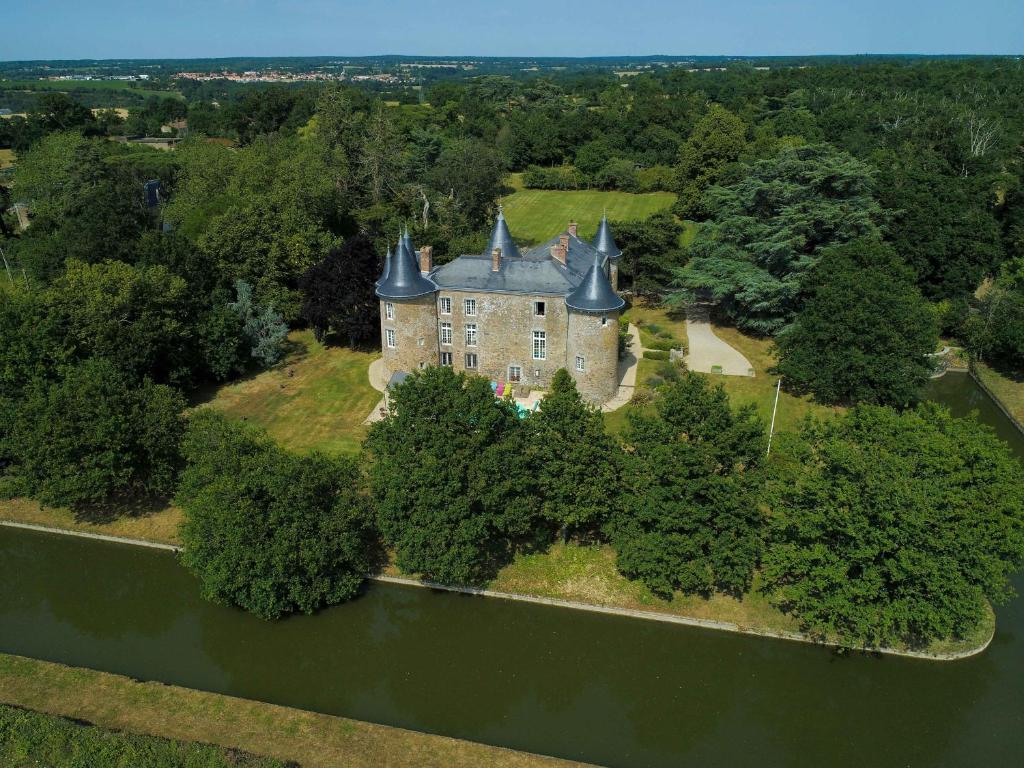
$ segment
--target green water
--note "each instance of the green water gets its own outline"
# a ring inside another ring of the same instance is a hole
[[[0,528],[0,650],[24,655],[537,752],[616,766],[991,766],[1024,765],[1024,598],[998,609],[998,632],[989,650],[979,657],[950,664],[834,653],[816,646],[395,586],[372,586],[360,600],[310,616],[271,624],[200,600],[194,580],[166,552]],[[1024,440],[966,377],[950,374],[932,383],[931,395],[962,413],[976,408],[1024,458]]]

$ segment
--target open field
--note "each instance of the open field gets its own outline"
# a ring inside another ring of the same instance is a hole
[[[102,727],[162,737],[215,744],[281,760],[298,762],[303,768],[370,767],[387,766],[396,768],[494,766],[501,768],[531,768],[535,766],[567,766],[579,764],[443,737],[156,683],[137,682],[126,677],[13,656],[0,654],[0,701],[59,716],[81,719]],[[13,765],[43,765],[25,762]]]
[[[57,81],[41,80],[0,80],[0,90],[53,91],[67,93],[89,91],[126,91],[144,98],[155,96],[161,98],[171,98],[182,99],[183,97],[179,92],[171,90],[157,90],[145,87],[137,82],[100,80]]]
[[[285,768],[285,763],[274,759],[250,755],[235,749],[104,729],[84,722],[0,704],[0,764],[7,766],[45,765],[51,768],[73,768],[84,765],[94,768],[118,768],[125,765],[182,767],[200,765],[210,768]]]
[[[611,220],[638,220],[671,206],[676,197],[673,193],[661,192],[639,194],[611,191],[582,190],[578,191],[540,190],[523,189],[519,174],[511,174],[509,181],[515,192],[501,199],[502,206],[512,234],[516,240],[534,244],[543,242],[565,229],[570,220],[578,221],[580,237],[588,240],[593,237],[605,208]]]
[[[0,149],[0,169],[14,165],[15,159],[15,152],[11,149]]]
[[[370,363],[380,354],[375,352],[356,352],[344,347],[326,346],[315,341],[311,330],[290,333],[291,349],[282,362],[270,369],[206,393],[200,404],[215,408],[233,417],[249,421],[263,427],[284,447],[298,451],[318,449],[327,452],[356,453],[366,432],[363,422],[382,396],[369,384],[368,371]]]

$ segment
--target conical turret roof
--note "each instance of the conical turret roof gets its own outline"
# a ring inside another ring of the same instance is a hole
[[[376,294],[382,298],[412,298],[434,292],[437,288],[432,281],[422,276],[413,255],[405,243],[405,237],[401,237],[397,245],[395,254],[392,258],[390,268],[386,271],[377,287]]]
[[[593,263],[581,282],[572,292],[567,295],[565,301],[567,306],[572,309],[591,312],[608,312],[620,309],[626,304],[623,299],[615,293],[603,269],[604,255],[599,251],[595,256]]]
[[[597,233],[592,241],[592,245],[600,252],[614,259],[621,255],[621,251],[617,246],[613,238],[606,214],[604,214],[600,223]]]
[[[414,244],[410,235],[408,226],[406,224],[401,240],[401,244],[405,249],[413,263],[416,269],[419,269],[419,265]]]
[[[378,286],[388,279],[391,270],[392,262],[392,251],[390,245],[389,245],[386,252],[386,256],[384,261],[383,270],[381,275],[374,285]]]
[[[494,248],[501,248],[502,259],[514,257],[518,258],[520,254],[512,238],[502,212],[499,208],[497,219],[495,223],[485,255],[489,255],[493,252]]]

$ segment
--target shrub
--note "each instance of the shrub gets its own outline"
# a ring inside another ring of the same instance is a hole
[[[531,189],[562,190],[576,190],[585,188],[589,185],[585,174],[570,166],[563,166],[548,168],[532,165],[523,173],[522,179],[524,186]]]
[[[648,349],[643,352],[643,358],[646,359],[665,361],[669,360],[669,351],[665,350],[652,349]]]

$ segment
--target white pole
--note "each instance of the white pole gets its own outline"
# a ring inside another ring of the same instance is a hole
[[[777,388],[770,428],[769,438],[767,447],[766,456],[770,455],[770,452],[775,422],[781,387],[781,376],[777,383]]]

